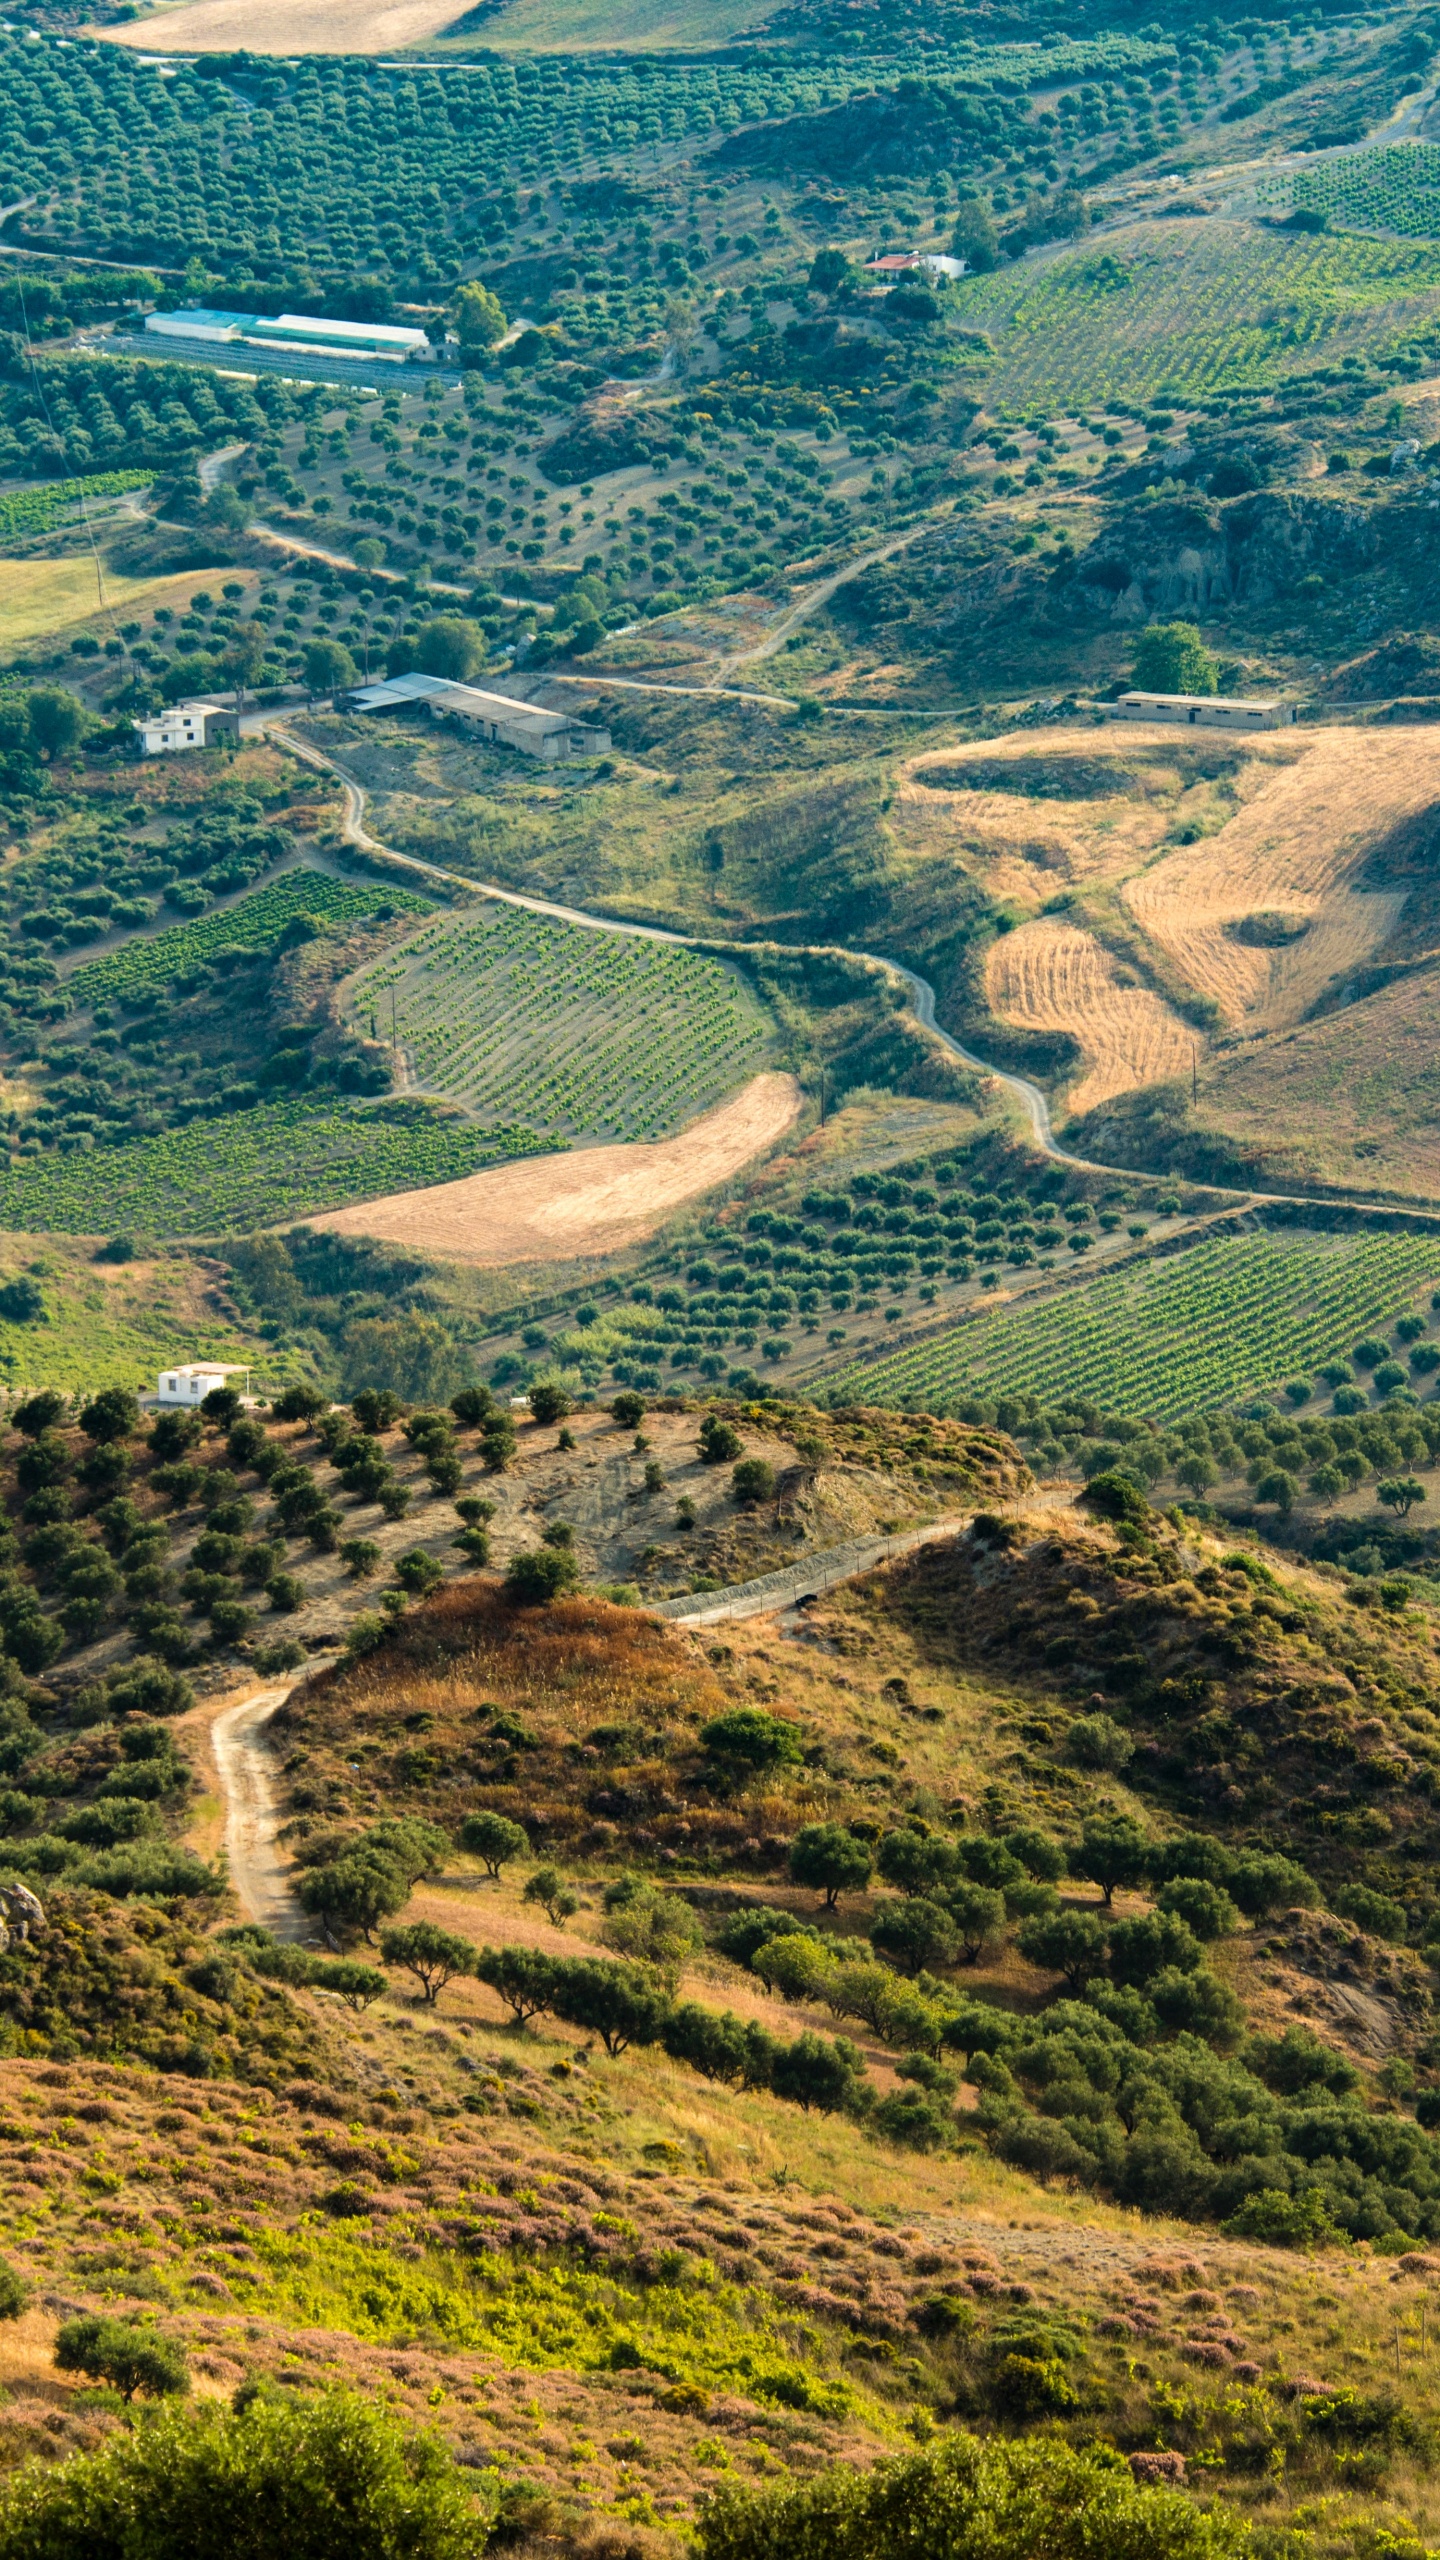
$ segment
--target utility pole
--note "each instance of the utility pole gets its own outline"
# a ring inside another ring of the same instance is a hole
[[[1192,1042],[1192,1107],[1198,1104],[1198,1043]]]

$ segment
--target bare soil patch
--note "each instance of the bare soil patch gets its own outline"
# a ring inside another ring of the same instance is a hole
[[[1394,932],[1405,890],[1362,890],[1352,885],[1365,862],[1398,826],[1427,809],[1440,794],[1440,733],[1420,725],[1385,732],[1337,727],[1314,731],[1306,753],[1274,770],[1256,793],[1218,833],[1173,853],[1125,885],[1123,896],[1135,919],[1199,991],[1214,998],[1228,1024],[1254,1031],[1284,1028],[1299,1021],[1325,988],[1366,961]],[[1309,927],[1298,939],[1274,949],[1236,939],[1235,926],[1258,912],[1278,910]]]
[[[1069,1108],[1081,1113],[1121,1093],[1189,1073],[1197,1037],[1158,994],[1128,981],[1107,950],[1090,934],[1061,920],[1037,918],[994,943],[986,969],[989,1006],[1001,1019],[1027,1029],[1068,1031],[1082,1050],[1087,1070],[1068,1095]]]
[[[94,28],[87,32],[145,51],[200,53],[242,50],[265,56],[319,55],[377,55],[431,40],[464,13],[464,0],[392,0],[392,6],[376,6],[373,0],[258,0],[194,0],[194,4],[160,11],[125,25]]]
[[[315,1227],[402,1243],[453,1260],[489,1267],[536,1261],[551,1262],[616,1251],[646,1238],[679,1206],[729,1178],[782,1137],[799,1114],[802,1094],[793,1075],[774,1072],[755,1077],[736,1095],[674,1138],[654,1144],[601,1147],[509,1165],[425,1190],[395,1195],[310,1221]]]

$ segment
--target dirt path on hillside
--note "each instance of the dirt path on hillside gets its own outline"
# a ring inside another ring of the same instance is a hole
[[[285,1681],[252,1692],[222,1711],[211,1727],[210,1740],[225,1808],[225,1843],[231,1884],[246,1918],[260,1923],[282,1938],[298,1939],[308,1928],[292,1894],[276,1840],[278,1824],[266,1727],[290,1693],[293,1683]]]
[[[772,1071],[753,1078],[743,1090],[672,1139],[652,1144],[616,1145],[530,1159],[425,1189],[398,1194],[308,1220],[315,1229],[382,1239],[485,1268],[617,1252],[647,1237],[678,1207],[733,1176],[785,1135],[800,1113],[802,1096],[794,1076]]]

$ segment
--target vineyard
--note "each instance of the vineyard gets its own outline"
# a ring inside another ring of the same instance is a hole
[[[643,1140],[666,1134],[723,1098],[757,1068],[768,1045],[766,1018],[734,977],[720,963],[666,944],[574,927],[497,905],[434,921],[357,979],[348,1006],[355,1027],[384,1036],[393,1020],[421,1085],[478,1113],[517,1112],[532,1126],[574,1137]]]
[[[1070,1289],[1031,1310],[988,1314],[951,1332],[827,1381],[827,1392],[840,1400],[917,1405],[941,1413],[959,1397],[1019,1392],[1052,1403],[1081,1395],[1115,1412],[1166,1420],[1218,1406],[1348,1353],[1357,1337],[1386,1324],[1440,1278],[1440,1240],[1378,1235],[1332,1242],[1300,1237],[1253,1236],[1211,1241],[1164,1262]]]
[[[138,939],[78,969],[69,980],[69,991],[77,1003],[125,1002],[146,991],[157,991],[196,969],[208,967],[222,950],[249,954],[272,950],[299,919],[340,926],[362,919],[426,912],[428,901],[403,890],[345,883],[307,867],[288,872],[229,908],[219,908],[193,923],[171,927],[148,939]]]
[[[275,1103],[118,1147],[73,1151],[0,1170],[0,1231],[99,1234],[116,1228],[154,1237],[201,1236],[274,1224],[351,1202],[444,1182],[562,1143],[511,1123],[483,1128],[441,1116],[420,1100],[394,1100],[366,1108],[308,1097]]]
[[[0,496],[0,542],[13,541],[48,532],[64,520],[70,508],[91,497],[117,495],[147,484],[153,475],[139,470],[118,470],[17,491]]]
[[[1440,252],[1361,238],[1289,235],[1213,220],[1111,234],[1104,253],[1083,247],[1036,273],[1022,266],[964,280],[960,293],[966,322],[990,336],[998,360],[988,388],[991,401],[1082,409],[1112,397],[1197,399],[1223,385],[1268,385],[1316,356],[1363,352],[1395,338],[1397,301],[1440,290]]]
[[[1288,174],[1261,179],[1256,190],[1257,202],[1268,209],[1286,208],[1323,214],[1327,219],[1368,231],[1386,231],[1410,238],[1440,240],[1440,148],[1424,142],[1410,142],[1334,157]]]

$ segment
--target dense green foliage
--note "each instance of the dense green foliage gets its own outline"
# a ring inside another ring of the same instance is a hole
[[[0,2553],[4,2560],[270,2560],[282,2548],[289,2560],[354,2560],[361,2552],[382,2560],[478,2560],[488,2537],[487,2506],[436,2442],[407,2434],[402,2423],[371,2403],[339,2392],[301,2402],[261,2394],[237,2415],[218,2404],[162,2414],[113,2438],[95,2454],[23,2470],[0,2498]]]
[[[176,926],[81,966],[68,982],[70,996],[77,1004],[128,1003],[139,993],[162,989],[218,955],[270,952],[281,946],[287,930],[307,920],[341,926],[355,919],[425,913],[428,901],[404,890],[338,882],[328,874],[303,867],[287,873],[259,892],[192,924]],[[219,878],[203,877],[200,885],[214,894],[219,888]]]
[[[1378,1235],[1333,1241],[1274,1234],[1205,1242],[1172,1259],[1093,1281],[1028,1310],[996,1311],[888,1358],[845,1372],[835,1391],[880,1401],[923,1401],[929,1409],[953,1409],[956,1397],[1028,1393],[1057,1404],[1065,1395],[1092,1399],[1119,1413],[1173,1417],[1226,1403],[1348,1354],[1359,1335],[1403,1312],[1419,1285],[1440,1277],[1440,1252],[1424,1237]]]
[[[1063,2443],[1029,2444],[957,2434],[867,2472],[835,2468],[806,2483],[751,2490],[725,2485],[702,2516],[697,2543],[704,2560],[894,2560],[897,2553],[924,2552],[929,2560],[1106,2560],[1200,2560],[1245,2550],[1249,2529],[1221,2514],[1206,2514],[1175,2491],[1138,2486],[1122,2456],[1105,2446],[1081,2452]]]

